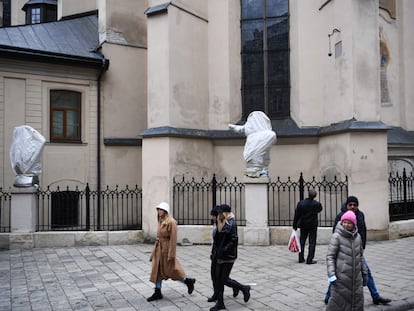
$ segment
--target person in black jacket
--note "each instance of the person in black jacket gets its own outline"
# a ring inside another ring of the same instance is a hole
[[[335,221],[333,227],[333,232],[335,232],[335,229],[343,214],[349,210],[353,211],[356,215],[358,232],[361,237],[363,248],[364,250],[366,246],[366,228],[365,217],[363,212],[359,210],[359,202],[357,197],[353,196],[349,196],[346,202],[342,205],[340,213],[336,216]],[[363,262],[365,265],[368,273],[368,277],[367,286],[370,292],[374,304],[388,304],[392,300],[385,298],[381,297],[377,290],[375,282],[370,269],[368,265],[364,255]],[[330,296],[331,290],[331,285],[329,285],[328,289],[325,296],[325,304],[328,304]]]
[[[214,287],[214,295],[216,295],[217,302],[209,311],[224,310],[225,308],[223,297],[224,289],[225,285],[233,288],[233,296],[236,297],[241,290],[243,294],[245,303],[249,301],[250,295],[250,286],[241,284],[235,280],[229,277],[234,263],[237,258],[238,237],[237,230],[237,225],[230,207],[230,206],[223,204],[218,207],[217,225],[217,229],[214,236],[212,251],[212,256],[216,261]]]
[[[296,230],[300,227],[300,238],[301,250],[299,253],[299,263],[305,262],[304,251],[306,241],[309,236],[309,244],[308,255],[306,261],[307,264],[313,264],[318,263],[313,260],[315,253],[317,236],[318,220],[318,213],[322,212],[322,207],[321,203],[314,199],[317,194],[314,189],[310,189],[308,194],[308,198],[300,201],[297,205],[294,216],[293,225],[293,229]]]

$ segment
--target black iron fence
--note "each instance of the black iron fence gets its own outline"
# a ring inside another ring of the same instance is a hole
[[[106,230],[110,231],[115,230],[137,230],[142,229],[142,190],[137,187],[131,189],[127,186],[123,189],[119,189],[117,185],[114,190],[108,187],[104,190],[99,191],[90,189],[89,185],[86,185],[85,189],[82,190],[77,187],[71,189],[67,188],[62,190],[58,186],[55,190],[51,190],[49,186],[44,190],[39,189],[37,193],[38,201],[38,218],[37,231],[73,231]]]
[[[291,226],[293,222],[294,213],[297,203],[306,197],[310,189],[314,189],[317,193],[316,199],[321,202],[323,209],[319,216],[319,227],[328,227],[332,226],[336,216],[339,212],[342,204],[346,199],[348,195],[348,180],[346,176],[344,181],[337,180],[336,176],[331,182],[324,177],[319,181],[314,177],[309,181],[305,181],[302,172],[298,180],[292,180],[289,176],[285,182],[278,177],[276,181],[269,182],[268,187],[269,204],[268,213],[268,222],[269,226]]]
[[[38,220],[37,231],[62,230],[117,230],[142,229],[142,190],[137,187],[121,189],[116,186],[114,190],[107,187],[99,192],[92,189],[88,185],[83,189],[76,188],[72,189],[66,188],[62,190],[58,187],[54,190],[49,187],[45,190],[40,189],[37,193],[38,201]],[[209,214],[212,207],[218,204],[227,204],[231,206],[238,220],[238,224],[242,226],[246,224],[245,212],[244,185],[236,179],[219,181],[214,174],[212,179],[197,181],[193,177],[189,182],[183,178],[179,180],[173,179],[173,196],[174,216],[180,225],[206,225],[210,223]],[[319,182],[314,177],[309,181],[305,181],[301,173],[298,180],[293,180],[289,177],[284,181],[279,178],[268,183],[269,206],[268,211],[268,226],[290,226],[293,221],[294,210],[298,201],[305,197],[309,189],[315,189],[318,194],[317,198],[322,204],[324,209],[319,216],[319,226],[324,227],[331,226],[335,217],[348,194],[348,180],[340,181],[336,179],[329,181],[324,177]],[[391,221],[414,219],[414,179],[413,172],[407,174],[405,169],[402,174],[390,174],[388,179],[389,187],[389,216]],[[10,192],[5,192],[0,186],[0,232],[10,232],[11,203],[12,197]]]
[[[10,221],[11,201],[11,193],[7,192],[4,192],[2,188],[0,186],[0,232],[4,233],[6,232],[10,232]]]
[[[173,185],[174,215],[179,225],[202,225],[209,224],[209,214],[212,207],[218,204],[227,204],[231,206],[235,214],[239,225],[244,226],[246,222],[245,216],[244,183],[238,182],[236,178],[232,181],[228,181],[226,177],[222,182],[218,182],[214,174],[211,181],[206,181],[203,177],[200,181],[196,181],[194,177],[187,182],[184,177],[178,181],[174,178]],[[279,178],[275,181],[268,182],[268,196],[269,200],[268,215],[268,226],[292,226],[294,211],[297,203],[307,195],[307,190],[314,189],[319,193],[317,198],[322,204],[324,209],[319,216],[319,220],[320,226],[325,227],[332,226],[334,220],[348,194],[348,180],[340,181],[336,179],[329,181],[324,177],[321,181],[317,181],[314,176],[311,181],[305,181],[301,173],[299,179],[294,182],[289,176],[285,182]]]
[[[244,185],[235,178],[231,181],[226,178],[222,181],[217,181],[216,177],[214,174],[210,182],[201,177],[201,181],[196,181],[194,177],[187,182],[183,176],[181,180],[173,179],[173,197],[174,217],[179,225],[205,225],[210,224],[210,212],[213,206],[221,204],[227,204],[232,207],[232,210],[236,216],[238,225],[244,226],[246,222],[245,218]]]
[[[412,171],[408,176],[405,169],[404,168],[401,176],[398,172],[394,175],[390,172],[388,180],[389,186],[389,216],[391,221],[414,219],[414,177]]]

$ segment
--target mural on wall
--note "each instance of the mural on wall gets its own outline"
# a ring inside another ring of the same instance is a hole
[[[384,28],[380,27],[379,32],[380,55],[380,86],[381,104],[386,105],[391,103],[388,84],[387,72],[387,68],[389,64],[391,59],[389,50],[386,42],[384,38],[383,29]]]

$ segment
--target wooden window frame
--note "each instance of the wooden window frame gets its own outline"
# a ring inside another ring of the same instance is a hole
[[[52,142],[70,142],[81,143],[82,131],[82,93],[77,91],[60,89],[54,89],[50,91],[49,95],[50,101],[50,140]],[[61,92],[75,94],[78,98],[78,103],[77,108],[69,108],[61,107],[57,108],[53,107],[52,96],[52,92]],[[67,111],[78,111],[78,122],[79,120],[78,129],[78,137],[68,137],[67,132]],[[53,120],[54,122],[53,115],[54,111],[63,111],[63,126],[62,124],[63,132],[63,136],[55,136],[53,129]]]

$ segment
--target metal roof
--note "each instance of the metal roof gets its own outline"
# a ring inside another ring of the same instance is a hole
[[[29,56],[32,55],[43,56],[63,60],[67,59],[97,62],[103,61],[104,57],[98,50],[99,46],[98,21],[97,14],[91,15],[53,22],[44,23],[20,26],[16,26],[0,28],[0,52],[7,52],[9,56],[13,53]]]

